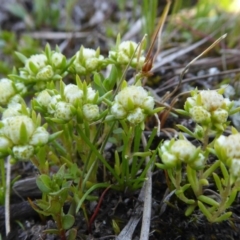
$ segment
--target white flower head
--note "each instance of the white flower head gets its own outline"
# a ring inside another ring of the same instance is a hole
[[[118,119],[122,119],[126,117],[127,113],[125,109],[124,109],[122,105],[117,102],[115,102],[111,108],[111,109],[112,116],[113,114],[115,118]]]
[[[104,57],[103,56],[99,54],[99,52],[93,49],[92,49],[81,47],[81,48],[76,54],[76,58],[73,63],[75,70],[78,74],[84,75],[90,73],[91,73],[101,67],[101,64],[104,59]]]
[[[217,109],[222,107],[224,103],[224,97],[215,90],[203,90],[198,93],[200,94],[203,107],[208,111],[213,111]]]
[[[73,115],[72,108],[72,104],[61,101],[57,103],[56,106],[54,113],[54,116],[55,118],[63,120],[68,121],[72,119],[74,114]]]
[[[170,153],[166,151],[161,155],[161,159],[164,164],[166,167],[170,167],[171,168],[176,166],[178,161],[178,160],[175,155]]]
[[[88,48],[83,48],[83,56],[85,59],[94,58],[96,57],[96,50]],[[80,53],[79,51],[77,54],[78,58],[80,54]]]
[[[49,134],[45,128],[43,127],[38,127],[33,134],[29,142],[30,144],[35,146],[38,145],[43,145],[47,143],[49,138]]]
[[[56,52],[54,52],[51,56],[52,65],[57,68],[59,68],[65,59],[65,57],[62,53]]]
[[[44,67],[37,73],[36,78],[39,80],[49,80],[53,77],[54,73],[52,67],[53,66],[48,65]]]
[[[190,114],[193,120],[198,123],[205,123],[210,121],[210,117],[211,117],[210,113],[201,106],[194,106],[194,107],[190,109]]]
[[[3,114],[2,115],[2,119],[4,119],[10,117],[19,116],[24,114],[21,113],[22,107],[22,105],[18,103],[14,103],[16,104],[12,104],[8,105],[8,108],[4,110]]]
[[[44,90],[40,92],[36,98],[36,100],[40,106],[47,108],[48,108],[49,105],[52,99],[52,98],[48,91],[46,90]]]
[[[168,167],[174,167],[179,166],[182,164],[180,163],[190,164],[190,166],[196,169],[200,169],[205,166],[204,165],[205,156],[200,152],[200,149],[196,148],[192,143],[187,140],[183,139],[176,140],[172,139],[171,141],[167,140],[163,143],[159,150],[159,154],[164,164]]]
[[[143,122],[145,117],[145,116],[142,111],[142,109],[138,108],[134,109],[131,113],[128,114],[127,119],[131,124],[136,125],[137,125]]]
[[[27,134],[26,138],[30,138],[35,130],[35,126],[31,118],[21,115],[23,116],[19,116],[9,117],[2,120],[3,126],[0,130],[0,135],[5,137],[9,139],[12,143],[17,144],[21,143],[20,129],[21,129],[22,124],[24,124],[26,129],[26,134]]]
[[[233,159],[232,159],[231,163],[230,170],[233,175],[233,176],[238,177],[240,176],[240,158],[235,158]]]
[[[205,165],[205,158],[203,154],[201,153],[199,153],[197,158],[192,162],[191,161],[190,165],[193,169],[198,170],[203,169]]]
[[[53,114],[55,111],[57,103],[61,101],[61,95],[59,94],[52,96],[50,101],[48,105],[48,112],[49,114]]]
[[[171,147],[171,153],[175,155],[180,161],[187,163],[192,160],[194,160],[193,157],[196,151],[196,147],[190,142],[186,140],[179,139],[178,141],[177,139]]]
[[[23,99],[19,94],[14,95],[9,101],[8,104],[9,105],[17,103],[21,103]]]
[[[12,145],[12,143],[5,137],[0,136],[0,154],[2,152],[6,152],[8,148],[10,148]]]
[[[134,105],[134,107],[138,107],[143,108],[145,107],[144,102],[148,97],[148,93],[147,92],[143,87],[139,86],[129,86],[120,91],[115,98],[115,102],[116,101],[123,106],[123,108],[127,110],[132,110],[130,109],[129,108],[129,99]]]
[[[96,119],[99,115],[99,107],[97,105],[91,104],[85,104],[83,107],[83,114],[85,118],[89,121],[92,121]]]
[[[226,123],[228,116],[228,111],[224,109],[216,109],[213,113],[213,117],[216,122],[219,123]]]
[[[87,100],[88,102],[92,102],[96,95],[96,91],[93,89],[91,88],[93,87],[88,87],[87,90]]]
[[[145,60],[145,57],[141,54],[143,54],[143,52],[135,42],[131,41],[125,41],[119,44],[117,51],[110,51],[109,54],[109,58],[115,59],[114,60],[118,63],[122,65],[126,65],[130,63],[130,67],[131,65],[134,69],[136,66],[140,67],[142,66]],[[140,53],[138,52],[141,51]]]
[[[14,146],[12,150],[13,154],[16,159],[27,160],[29,160],[33,155],[34,151],[34,147],[30,145],[25,145],[23,146]]]
[[[37,55],[33,55],[26,61],[25,66],[25,67],[30,74],[35,74],[35,73],[32,69],[30,65],[32,63],[36,67],[38,71],[44,67],[45,65],[46,67],[47,61],[47,57],[43,54],[35,54]]]
[[[142,107],[144,109],[148,111],[152,111],[154,107],[155,102],[153,97],[151,96],[147,96],[143,102]]]
[[[80,89],[79,89],[77,85],[71,84],[67,84],[69,85],[65,86],[64,91],[64,95],[67,101],[68,102],[72,104],[74,104],[78,99],[82,99],[83,93],[84,92]]]
[[[216,141],[216,144],[218,144],[218,147],[224,149],[225,149],[226,153],[226,157],[229,158],[239,158],[240,160],[240,133],[236,134],[232,134],[227,137],[223,136],[219,137]]]
[[[118,53],[117,62],[121,64],[128,64],[130,61],[134,53],[136,56],[136,52],[135,51],[138,45],[135,42],[131,41],[125,41],[121,43],[118,48]]]
[[[18,93],[21,94],[21,95],[26,93],[27,92],[27,88],[23,83],[19,82],[15,83],[15,88],[16,88]]]
[[[0,105],[7,105],[11,98],[12,97],[16,94],[16,92],[14,88],[13,82],[10,79],[4,78],[0,80]]]

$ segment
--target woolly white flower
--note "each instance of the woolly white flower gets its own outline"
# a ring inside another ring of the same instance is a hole
[[[135,42],[131,41],[124,41],[119,45],[118,50],[117,62],[121,64],[128,64],[130,61],[137,47],[137,44]],[[136,54],[135,52],[135,56],[136,58]]]
[[[37,55],[33,55],[26,61],[25,66],[26,70],[27,69],[29,73],[34,74],[36,74],[36,72],[32,70],[31,64],[33,64],[37,69],[37,71],[41,69],[45,66],[46,66],[47,61],[47,57],[43,54],[35,54]]]
[[[10,117],[22,115],[21,111],[22,109],[22,108],[21,104],[17,103],[13,104],[10,104],[7,109],[5,109],[2,115],[2,119],[4,119]]]
[[[92,49],[81,47],[81,48],[76,54],[76,58],[73,63],[75,70],[78,74],[84,75],[90,73],[92,73],[92,71],[96,70],[101,67],[101,64],[104,58],[103,56],[93,49]]]
[[[39,105],[43,107],[48,108],[49,105],[52,99],[52,98],[48,91],[46,90],[44,90],[40,92],[37,97],[36,100],[39,104]]]
[[[143,54],[143,51],[138,47],[137,43],[136,43],[132,41],[125,41],[119,44],[117,51],[110,51],[109,54],[109,58],[114,60],[115,61],[119,64],[124,65],[126,65],[130,63],[130,66],[134,68],[142,66],[145,60],[145,57],[141,54]]]
[[[73,104],[77,99],[81,99],[83,95],[83,91],[80,89],[79,89],[77,85],[71,84],[67,84],[69,85],[65,86],[64,91],[64,95],[66,99],[68,102]]]
[[[87,100],[88,102],[92,102],[96,95],[96,91],[90,87],[88,87],[87,90]]]
[[[211,117],[210,113],[201,106],[195,106],[191,109],[190,110],[190,114],[193,120],[198,123],[203,123],[207,121],[210,121],[210,117]]]
[[[168,167],[175,167],[178,165],[176,164],[184,163],[191,164],[189,165],[193,168],[199,169],[203,167],[204,165],[204,160],[205,160],[204,156],[200,151],[199,149],[195,147],[192,143],[187,140],[182,139],[176,140],[172,139],[171,141],[168,140],[164,142],[160,148],[159,152],[160,158],[161,158],[163,163]]]
[[[17,159],[25,160],[29,160],[32,156],[34,152],[34,147],[30,145],[26,145],[22,146],[14,146],[12,150],[13,152],[14,157]]]
[[[52,65],[57,68],[61,66],[62,62],[65,60],[65,56],[62,54],[58,52],[54,52],[51,56]]]
[[[57,103],[56,106],[54,114],[54,117],[60,119],[68,121],[69,120],[73,117],[72,106],[72,104],[60,101],[60,102]]]
[[[114,116],[116,119],[122,119],[126,117],[127,113],[125,109],[124,109],[122,105],[117,102],[115,102],[111,108],[111,112]]]
[[[153,97],[149,96],[148,93],[143,87],[139,86],[131,86],[127,87],[122,90],[116,95],[114,103],[111,108],[111,112],[113,116],[117,119],[122,119],[126,117],[127,120],[131,123],[135,125],[140,123],[144,121],[145,115],[146,114],[152,111],[154,107],[154,101]]]
[[[178,160],[175,155],[172,154],[168,152],[164,152],[161,156],[162,161],[166,167],[170,167],[168,168],[175,167],[176,165]]]
[[[218,148],[221,151],[225,151],[226,157],[229,158],[239,158],[240,160],[240,133],[236,134],[234,134],[227,136],[229,137],[224,136],[220,136],[216,141],[215,143],[215,147],[216,151],[217,151]],[[217,148],[216,150],[216,146]]]
[[[20,83],[14,83],[15,87],[17,90],[17,92],[21,94],[21,95],[26,93],[27,92],[27,88],[24,84],[19,82]]]
[[[189,162],[191,160],[195,160],[193,159],[192,159],[196,151],[196,147],[190,142],[186,140],[180,140],[182,139],[175,141],[173,145],[171,146],[171,150],[172,154],[174,154],[180,161],[185,162]]]
[[[38,145],[43,145],[47,143],[49,138],[49,134],[45,128],[43,127],[38,127],[33,134],[29,142],[30,144],[35,146]]]
[[[126,110],[132,110],[130,109],[129,108],[129,100],[133,103],[135,107],[144,107],[144,102],[148,96],[148,94],[146,90],[140,86],[129,86],[120,91],[115,98],[115,101],[119,102]]]
[[[142,108],[148,111],[152,111],[154,107],[155,102],[153,97],[151,96],[147,96],[149,97],[146,97],[142,104]]]
[[[144,117],[145,117],[141,109],[140,108],[136,108],[135,110],[128,114],[127,119],[131,124],[135,125],[139,124],[144,121]]]
[[[19,94],[14,95],[9,101],[8,104],[9,105],[17,103],[21,103],[23,99],[22,98]]]
[[[201,153],[199,153],[198,157],[194,160],[196,161],[191,162],[190,165],[193,169],[198,170],[204,168],[205,164],[205,158],[203,154]]]
[[[52,96],[50,101],[48,105],[48,113],[53,114],[55,112],[56,106],[59,101],[61,101],[61,95],[57,94],[57,95]]]
[[[12,81],[6,78],[4,78],[0,80],[0,105],[6,105],[9,101],[11,98],[12,97],[16,94],[16,92],[14,88],[13,83]]]
[[[30,118],[26,116],[16,116],[14,117],[9,117],[2,120],[3,126],[0,130],[0,135],[5,137],[12,141],[14,144],[18,144],[21,143],[20,130],[22,125],[25,125],[26,130],[26,134],[27,134],[26,138],[29,138],[33,133],[35,129],[35,126],[31,118]]]
[[[202,126],[208,126],[211,130],[218,131],[222,131],[226,128],[227,124],[227,119],[229,115],[231,109],[234,103],[227,98],[225,98],[219,93],[215,90],[208,90],[196,91],[196,90],[191,94],[194,96],[187,98],[185,103],[184,108],[190,115],[195,122],[202,124]]]
[[[96,51],[93,49],[87,48],[83,48],[83,57],[86,59],[90,58],[94,58],[96,55]],[[81,51],[77,52],[77,57],[80,57],[80,52]]]
[[[48,80],[52,78],[54,74],[52,67],[49,65],[48,65],[44,67],[37,73],[36,78],[40,80]]]
[[[9,148],[13,145],[12,144],[8,139],[4,137],[0,137],[0,152],[6,152],[8,148]]]
[[[214,111],[213,114],[213,118],[217,121],[215,122],[221,123],[225,123],[227,121],[228,115],[228,111],[227,111],[224,109],[218,109]]]
[[[238,177],[240,176],[240,160],[239,158],[236,158],[232,159],[231,163],[230,170],[233,175],[233,176]]]
[[[221,108],[224,103],[224,97],[216,91],[214,90],[203,90],[199,93],[201,97],[202,104],[206,110],[211,111],[213,111],[219,108]]]
[[[99,114],[99,107],[97,105],[91,104],[85,104],[83,107],[83,114],[86,119],[90,121],[91,121],[97,118]]]

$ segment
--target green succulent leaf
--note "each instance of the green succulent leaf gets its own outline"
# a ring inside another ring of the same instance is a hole
[[[71,214],[67,214],[63,216],[62,219],[62,224],[64,229],[66,230],[72,227],[75,221],[75,219]]]
[[[44,174],[43,174],[39,176],[38,176],[36,180],[36,183],[38,187],[41,191],[41,192],[46,193],[50,193],[52,191],[51,186],[52,188],[51,184],[52,180],[51,179],[48,175]]]

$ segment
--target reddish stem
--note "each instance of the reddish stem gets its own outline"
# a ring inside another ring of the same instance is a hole
[[[91,228],[92,224],[96,217],[98,213],[102,202],[104,197],[107,192],[111,187],[113,185],[111,185],[107,187],[102,193],[98,203],[94,211],[94,212],[89,221],[88,228],[89,233],[93,232],[92,231]]]

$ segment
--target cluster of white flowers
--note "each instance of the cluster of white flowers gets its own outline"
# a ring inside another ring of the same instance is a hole
[[[230,169],[231,173],[232,171],[233,176],[238,177],[240,176],[240,133],[235,133],[237,134],[232,134],[228,136],[220,136],[215,142],[214,148],[215,148],[216,153],[220,160],[226,164]]]
[[[154,98],[148,94],[148,93],[143,87],[139,86],[130,86],[125,88],[118,93],[115,98],[114,103],[111,108],[111,114],[117,119],[124,119],[126,118],[131,124],[136,125],[143,122],[147,114],[151,113],[154,107]]]
[[[58,52],[52,50],[51,55],[49,60],[46,55],[47,54],[39,54],[33,55],[25,61],[25,67],[20,69],[20,77],[24,79],[29,82],[35,82],[34,88],[37,90],[41,90],[41,89],[45,88],[47,80],[48,81],[50,81],[60,79],[61,77],[62,76],[58,75],[66,65],[66,57],[62,54]]]
[[[233,105],[233,104],[228,98],[224,98],[220,93],[215,90],[203,90],[196,92],[198,91],[193,92],[193,96],[186,99],[185,106],[184,105],[185,110],[189,113],[192,119],[198,124],[211,126],[214,130],[214,128],[223,130],[223,126],[226,122],[229,115],[229,111]]]
[[[61,120],[65,122],[69,121],[75,117],[78,111],[82,111],[82,117],[88,121],[92,121],[96,119],[99,115],[99,108],[97,104],[98,96],[97,92],[91,88],[93,87],[87,86],[86,93],[76,85],[70,84],[64,87],[63,96],[59,94],[52,90],[44,90],[37,95],[36,101],[40,107],[48,113],[50,117],[54,117],[56,119]]]
[[[15,83],[9,79],[7,78],[2,78],[4,79],[0,79],[0,106],[5,106],[11,103],[16,101],[22,94],[26,93],[26,87],[21,83]]]
[[[37,127],[31,118],[27,116],[22,115],[13,116],[4,118],[1,122],[0,135],[0,156],[3,157],[10,154],[16,159],[28,160],[34,153],[35,147],[43,145],[47,143],[49,138],[49,134],[44,127]]]
[[[130,66],[134,68],[141,68],[145,60],[145,58],[143,55],[143,51],[138,47],[137,43],[136,43],[132,41],[125,41],[120,44],[119,45],[117,50],[115,51],[109,51],[109,58],[115,62],[116,63],[122,65],[126,65],[130,63]]]
[[[176,140],[172,139],[171,141],[167,140],[165,141],[159,149],[159,156],[160,156],[163,163],[167,168],[173,168],[179,166],[183,163],[189,164],[192,168],[196,169],[200,169],[204,167],[204,156],[201,152],[200,149],[195,147],[192,143],[187,140],[183,139]]]
[[[90,74],[94,71],[100,70],[101,69],[104,62],[104,58],[101,54],[100,56],[100,51],[99,49],[95,50],[94,49],[84,48],[83,45],[77,53],[76,52],[76,57],[73,63],[72,67],[73,71],[80,75],[86,75]]]

